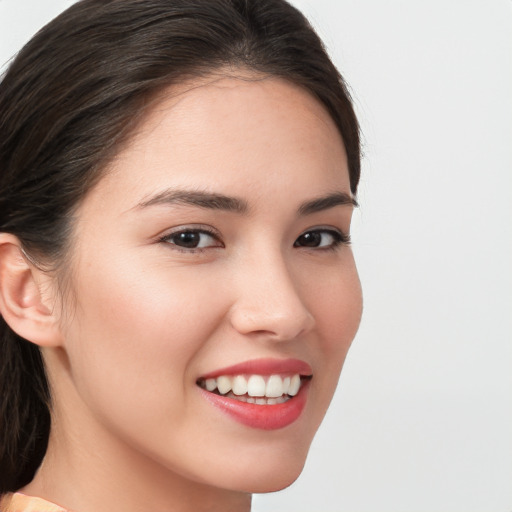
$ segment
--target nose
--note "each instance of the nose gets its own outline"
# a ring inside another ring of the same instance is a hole
[[[266,255],[264,258],[254,259],[242,268],[237,275],[235,286],[236,294],[236,299],[230,311],[230,320],[232,327],[240,333],[246,335],[260,335],[274,341],[285,341],[292,340],[310,331],[315,324],[315,319],[303,300],[297,280],[292,276],[283,259]]]

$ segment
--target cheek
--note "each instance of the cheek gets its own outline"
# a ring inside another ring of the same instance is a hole
[[[307,293],[309,306],[316,319],[316,325],[322,344],[322,351],[331,356],[338,354],[343,357],[347,351],[358,330],[362,314],[362,290],[356,267],[350,252],[345,261],[334,271],[322,273],[317,272],[315,286],[309,284]]]
[[[74,284],[78,302],[76,311],[67,333],[67,349],[75,386],[82,397],[97,412],[118,416],[120,420],[133,419],[133,405],[137,404],[137,422],[143,421],[141,417],[161,419],[166,415],[180,417],[180,405],[186,402],[190,382],[195,378],[190,369],[195,356],[216,326],[220,315],[218,306],[208,303],[208,296],[214,296],[204,283],[200,284],[184,272],[172,272],[172,280],[161,268],[138,265],[136,260],[122,265],[90,266],[77,276]]]
[[[315,315],[318,345],[318,350],[316,355],[318,372],[316,377],[317,385],[313,389],[316,395],[315,400],[324,414],[335,391],[343,365],[352,342],[357,332],[362,314],[362,291],[356,268],[352,258],[342,267],[338,273],[332,272],[322,278],[317,274],[318,281],[316,287],[310,287],[309,304]]]
[[[324,298],[324,304],[326,319],[325,325],[328,332],[326,336],[330,341],[329,350],[346,352],[354,338],[358,330],[362,314],[362,292],[360,283],[356,270],[344,276],[337,285],[333,282],[333,291]]]

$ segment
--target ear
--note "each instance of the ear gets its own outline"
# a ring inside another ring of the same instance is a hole
[[[62,339],[58,319],[55,313],[55,301],[50,290],[53,290],[51,277],[46,274],[31,263],[23,252],[20,241],[13,235],[5,233],[0,233],[0,313],[13,331],[23,338],[42,347],[60,346]]]

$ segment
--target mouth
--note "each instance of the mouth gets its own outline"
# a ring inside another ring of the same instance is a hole
[[[282,428],[296,421],[300,416],[306,404],[309,385],[312,378],[312,371],[308,364],[301,361],[291,359],[289,360],[255,360],[222,369],[199,378],[196,383],[203,397],[209,402],[237,421],[247,426],[265,430],[272,430]]]
[[[298,394],[304,382],[311,379],[311,375],[303,376],[297,373],[290,375],[271,374],[273,375],[247,374],[233,376],[229,375],[221,375],[215,378],[199,379],[197,385],[208,392],[242,402],[251,404],[262,405],[277,405],[285,403],[294,397]]]

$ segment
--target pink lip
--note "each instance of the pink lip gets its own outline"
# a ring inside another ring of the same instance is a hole
[[[260,405],[243,402],[230,398],[212,393],[204,389],[198,387],[198,389],[206,400],[218,408],[224,413],[241,423],[250,427],[265,430],[275,430],[286,427],[296,421],[301,414],[306,404],[310,380],[303,382],[297,395],[290,399],[285,403],[273,405]]]
[[[255,374],[261,375],[284,374],[299,374],[304,376],[308,376],[312,374],[312,370],[309,364],[303,361],[296,359],[256,359],[216,370],[202,376],[203,379],[211,378],[215,378],[222,375],[232,375]]]
[[[296,421],[301,414],[306,404],[310,380],[303,380],[301,387],[297,395],[282,404],[268,405],[251,404],[210,392],[198,386],[199,390],[207,401],[235,420],[250,427],[265,430],[274,430],[286,427]],[[312,376],[312,370],[310,365],[303,361],[296,359],[256,359],[216,370],[204,375],[200,379],[216,378],[222,375],[241,375],[256,374],[260,375],[285,374],[299,374],[303,376]]]

